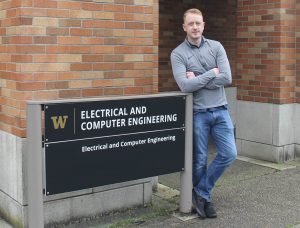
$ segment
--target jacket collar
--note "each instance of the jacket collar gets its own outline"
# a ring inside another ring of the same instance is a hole
[[[201,42],[199,46],[196,45],[191,43],[191,42],[188,41],[188,38],[185,39],[185,41],[190,47],[194,47],[199,48],[208,40],[203,36],[201,38]]]

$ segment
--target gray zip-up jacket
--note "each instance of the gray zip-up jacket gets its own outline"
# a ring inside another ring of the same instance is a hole
[[[232,80],[231,72],[229,62],[224,48],[220,42],[208,39],[207,39],[202,36],[201,43],[199,47],[190,43],[187,39],[174,49],[171,54],[171,61],[174,78],[182,92],[193,92],[193,106],[194,110],[203,109],[221,106],[227,104],[224,86],[231,84]],[[186,76],[186,72],[194,72],[196,77],[189,80]],[[214,73],[213,68],[219,68],[220,73],[217,75]]]

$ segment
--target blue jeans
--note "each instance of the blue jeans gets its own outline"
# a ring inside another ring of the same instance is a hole
[[[195,192],[208,202],[211,202],[211,193],[216,182],[226,169],[226,168],[230,166],[236,158],[237,154],[234,136],[234,130],[232,122],[226,107],[223,106],[218,108],[214,108],[210,111],[194,110],[193,125],[194,123],[193,132],[194,136],[193,151],[193,184]],[[208,167],[208,147],[209,135],[211,135],[217,150],[217,154],[213,161],[212,161]]]

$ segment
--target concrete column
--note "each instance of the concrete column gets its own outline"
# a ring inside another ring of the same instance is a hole
[[[287,4],[276,4],[272,2],[257,3],[238,0],[237,21],[238,21],[237,28],[237,77],[236,84],[238,88],[237,123],[237,141],[239,154],[274,162],[282,162],[293,159],[295,150],[294,124],[296,124],[295,115],[295,106],[296,56],[295,39],[296,19],[295,2],[290,2]]]

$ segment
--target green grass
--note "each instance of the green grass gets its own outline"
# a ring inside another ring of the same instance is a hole
[[[131,225],[136,225],[141,224],[147,221],[157,217],[164,216],[169,216],[174,211],[164,209],[162,208],[153,208],[153,211],[151,212],[138,217],[131,217],[115,223],[109,225],[104,228],[120,228],[125,227]]]
[[[300,221],[298,222],[297,222],[294,224],[290,224],[285,227],[287,228],[293,228],[300,225]]]

